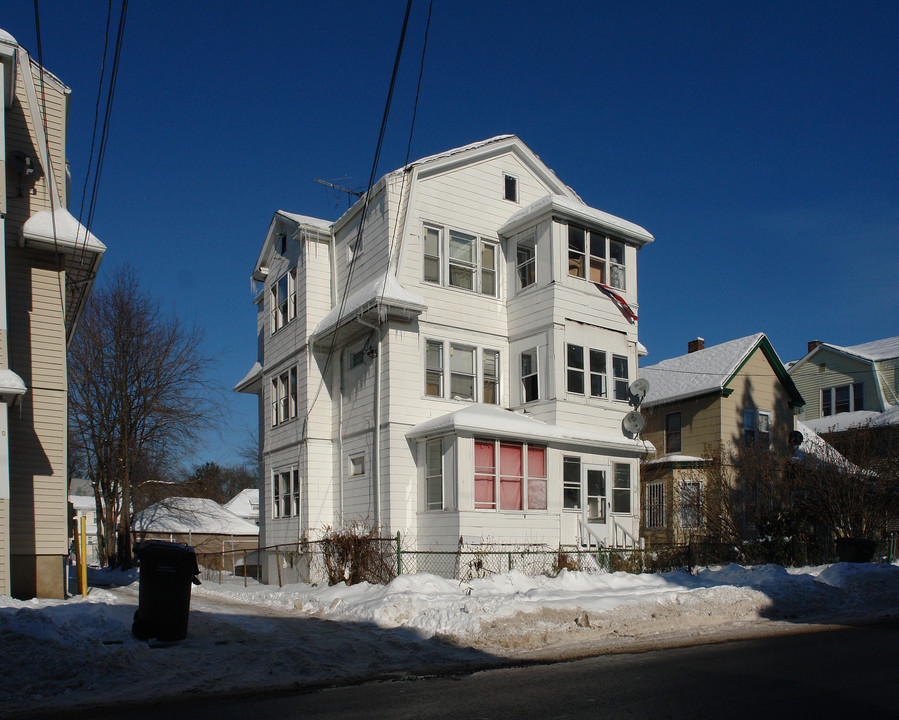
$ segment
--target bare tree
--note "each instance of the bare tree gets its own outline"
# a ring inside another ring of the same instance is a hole
[[[203,430],[213,426],[218,416],[205,375],[211,360],[200,352],[202,333],[197,327],[187,328],[173,315],[163,314],[157,301],[141,288],[134,271],[127,267],[117,270],[102,289],[94,290],[69,350],[69,421],[73,434],[81,440],[73,450],[82,454],[80,460],[94,487],[98,521],[98,538],[101,563],[126,568],[132,564],[131,541],[132,492],[137,483],[158,479],[162,467],[181,455]]]

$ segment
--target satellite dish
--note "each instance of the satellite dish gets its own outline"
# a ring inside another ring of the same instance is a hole
[[[804,440],[804,438],[801,432],[796,430],[790,432],[789,437],[789,442],[792,446],[797,447],[801,445]]]
[[[637,405],[645,398],[650,386],[649,381],[645,378],[638,378],[630,384],[628,390],[631,396],[637,399]]]
[[[645,424],[643,416],[638,411],[631,411],[624,416],[622,423],[624,430],[635,435],[641,432]]]

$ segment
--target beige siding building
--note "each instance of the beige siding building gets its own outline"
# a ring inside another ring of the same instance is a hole
[[[36,64],[8,33],[0,30],[2,117],[1,127],[3,152],[0,161],[0,236],[4,241],[0,261],[0,427],[0,593],[21,597],[65,597],[65,566],[68,553],[66,431],[67,394],[66,349],[93,282],[105,247],[68,213],[66,191],[66,128],[70,90],[57,78]]]
[[[261,544],[267,546],[315,539],[325,527],[358,520],[414,538],[418,549],[455,549],[465,545],[515,544],[618,546],[638,544],[638,466],[648,447],[622,425],[631,409],[629,388],[637,369],[637,255],[654,238],[639,226],[586,205],[519,138],[507,134],[422,159],[382,177],[369,193],[334,223],[279,211],[273,218],[252,277],[258,282],[258,362],[236,389],[259,394],[263,475],[260,496]]]
[[[769,444],[777,434],[785,436],[796,429],[795,417],[803,406],[803,399],[765,335],[760,333],[706,348],[702,339],[691,341],[688,354],[640,369],[640,375],[650,383],[642,408],[645,418],[644,438],[656,447],[656,453],[643,464],[641,484],[643,496],[641,534],[650,544],[682,542],[701,528],[704,458],[707,448],[748,444]]]

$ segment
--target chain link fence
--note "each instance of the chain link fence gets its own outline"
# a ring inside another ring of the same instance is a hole
[[[366,582],[385,584],[401,574],[427,573],[463,582],[515,570],[530,576],[554,576],[563,570],[592,573],[615,572],[646,573],[683,569],[691,572],[695,569],[732,563],[751,565],[771,563],[787,566],[810,566],[836,562],[839,558],[833,545],[826,547],[793,539],[732,544],[696,539],[685,544],[634,548],[605,548],[549,547],[545,545],[460,544],[455,551],[418,550],[399,535],[392,538],[377,537],[357,538],[344,542],[331,539],[220,553],[198,553],[198,562],[204,570],[204,580],[221,581],[223,570],[238,576],[263,579],[263,567],[268,568],[268,582],[272,584]],[[896,537],[892,534],[876,547],[874,559],[890,562],[896,559]]]

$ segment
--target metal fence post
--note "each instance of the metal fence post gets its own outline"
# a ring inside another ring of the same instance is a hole
[[[276,560],[277,572],[278,576],[279,588],[283,587],[281,573],[281,567],[279,551],[278,546],[275,546]],[[245,575],[246,578],[246,572]]]
[[[401,541],[401,535],[400,531],[397,531],[396,536],[396,545],[397,567],[397,576],[402,575],[402,564]]]

